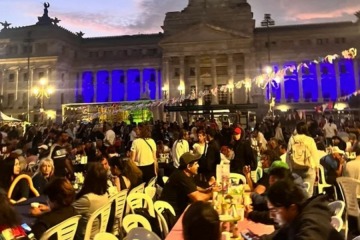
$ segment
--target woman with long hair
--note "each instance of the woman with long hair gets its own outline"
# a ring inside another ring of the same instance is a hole
[[[79,222],[79,224],[76,235],[76,239],[83,239],[85,232],[87,223],[92,213],[99,209],[101,207],[108,203],[107,184],[107,171],[100,162],[89,163],[89,168],[85,177],[84,183],[82,188],[76,196],[76,200],[73,205],[77,212],[82,215],[82,217]],[[91,239],[95,236],[99,228],[99,218],[94,221],[93,227],[91,233]]]
[[[52,159],[48,158],[45,158],[40,161],[39,166],[36,172],[32,178],[34,186],[40,194],[42,194],[47,183],[53,178],[54,168],[54,164]]]
[[[194,154],[195,153],[201,155],[204,153],[206,145],[206,134],[204,130],[203,129],[199,129],[197,132],[198,140],[198,142],[193,145]]]
[[[131,148],[131,152],[130,157],[131,161],[134,161],[143,173],[143,182],[148,183],[152,177],[157,176],[158,168],[158,164],[156,156],[156,145],[155,141],[151,137],[151,130],[149,125],[145,124],[139,126],[140,133],[138,138],[133,141]]]
[[[0,161],[0,187],[4,189],[6,191],[8,191],[11,185],[14,180],[20,173],[20,164],[19,159],[12,156],[8,157],[2,161]],[[29,192],[30,190],[26,180],[22,178],[15,187],[10,198],[18,202],[26,201],[29,196]]]
[[[138,168],[134,162],[127,159],[123,159],[120,157],[112,157],[109,161],[111,172],[114,177],[113,182],[114,180],[114,184],[117,188],[119,192],[120,191],[124,189],[130,189],[135,187],[139,185],[142,181],[142,173],[140,169]]]

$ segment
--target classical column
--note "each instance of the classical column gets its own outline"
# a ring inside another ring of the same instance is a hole
[[[18,99],[19,89],[19,74],[20,68],[17,68],[15,72],[15,76],[16,74],[15,79],[15,101],[19,100]]]
[[[235,73],[233,59],[233,54],[231,53],[232,54],[228,54],[228,72],[229,80],[228,84],[233,87],[230,89],[232,90],[227,89],[229,90],[227,91],[232,91],[231,93],[229,92],[228,97],[229,97],[228,102],[230,103],[234,103],[234,93],[233,95],[234,87],[234,75]]]
[[[280,80],[281,95],[280,102],[282,103],[286,102],[285,91],[285,80],[284,78]]]
[[[355,89],[358,90],[359,88],[359,63],[360,62],[356,59],[351,60],[353,61],[354,76],[355,82]]]
[[[184,89],[182,94],[185,95],[186,90],[185,85],[185,57],[183,56],[181,56],[179,57],[180,61],[180,66],[179,81],[179,85],[183,87],[183,89]]]
[[[304,102],[303,95],[303,78],[302,67],[301,67],[298,72],[298,80],[299,96],[299,102]]]
[[[211,71],[212,79],[212,88],[217,88],[218,86],[216,72],[216,60],[215,56],[212,56],[211,61],[211,67],[212,73]],[[213,101],[213,104],[218,104],[218,97],[216,96],[212,96],[213,98],[212,97]]]
[[[336,82],[337,98],[341,97],[341,81],[339,69],[339,62],[337,61],[335,61],[334,66],[335,68]]]
[[[127,73],[127,69],[123,69],[124,81],[124,101],[127,101],[128,95],[128,88],[127,90],[128,86],[127,88],[128,84]]]
[[[143,85],[143,70],[141,67],[139,70],[140,85],[140,97],[141,99],[144,92]]]
[[[170,65],[169,60],[170,59],[166,58],[164,60],[165,69],[164,74],[164,81],[166,84],[165,89],[166,87],[167,94],[167,98],[170,99]]]
[[[0,100],[2,104],[4,100],[4,90],[5,76],[6,70],[4,69],[2,70],[1,79],[1,98]]]
[[[112,70],[109,70],[108,73],[108,85],[109,89],[108,92],[109,90],[108,95],[108,102],[112,102]]]
[[[318,88],[318,102],[323,102],[322,87],[322,77],[321,68],[320,64],[316,64],[316,76]]]
[[[158,100],[160,98],[161,94],[161,86],[159,86],[158,71],[160,70],[157,68],[153,69],[155,70],[155,100]]]
[[[94,71],[93,74],[93,85],[94,93],[93,102],[97,102],[97,86],[98,88],[97,83],[97,71]]]

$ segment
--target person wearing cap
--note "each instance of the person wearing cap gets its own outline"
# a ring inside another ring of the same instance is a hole
[[[160,199],[167,202],[172,205],[176,213],[177,218],[181,215],[189,203],[197,201],[205,201],[209,200],[212,196],[212,188],[204,189],[200,188],[195,184],[194,177],[198,172],[199,164],[198,166],[198,161],[202,155],[195,155],[189,152],[183,154],[180,158],[180,163],[179,167],[169,178],[163,189]]]
[[[335,184],[336,182],[336,178],[342,175],[343,167],[345,163],[344,155],[344,151],[340,149],[336,146],[335,146],[331,148],[331,153],[327,155],[320,159],[320,164],[324,167],[324,171],[326,182],[329,184]]]
[[[257,160],[253,151],[250,141],[245,140],[241,140],[242,130],[238,127],[234,129],[233,134],[234,143],[233,146],[234,154],[235,154],[234,158],[230,163],[230,171],[233,173],[242,173],[243,167],[246,166],[250,166],[250,167],[252,171],[256,170],[257,166]]]

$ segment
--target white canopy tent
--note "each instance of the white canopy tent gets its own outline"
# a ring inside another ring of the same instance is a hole
[[[8,116],[2,112],[0,110],[0,121],[16,122],[22,122],[21,120]]]

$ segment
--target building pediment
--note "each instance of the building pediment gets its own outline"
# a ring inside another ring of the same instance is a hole
[[[183,43],[206,42],[211,42],[241,39],[247,39],[251,37],[248,35],[235,30],[223,28],[221,27],[206,23],[201,23],[194,26],[179,32],[173,35],[166,37],[161,41],[160,40],[160,45],[167,44],[178,43],[176,44]]]

